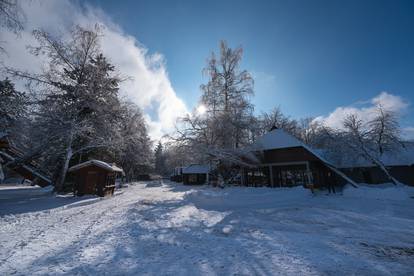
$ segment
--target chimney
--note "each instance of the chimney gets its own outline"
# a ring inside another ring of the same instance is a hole
[[[273,125],[269,131],[269,132],[275,130],[279,129],[275,126],[277,125]]]

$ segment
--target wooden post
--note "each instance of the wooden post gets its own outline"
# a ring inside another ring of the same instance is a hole
[[[271,187],[274,187],[274,183],[273,174],[272,167],[273,166],[269,165],[269,170],[270,174],[269,172],[270,178],[270,183]]]

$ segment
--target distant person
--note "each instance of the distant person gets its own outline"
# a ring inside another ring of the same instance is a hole
[[[328,193],[331,194],[331,193],[336,194],[334,182],[334,180],[331,174],[331,172],[328,172],[328,178],[327,176],[328,184],[327,182],[328,189]]]

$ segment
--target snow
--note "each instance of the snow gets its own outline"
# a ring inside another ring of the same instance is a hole
[[[86,167],[91,165],[95,165],[104,169],[114,172],[123,172],[123,170],[115,165],[114,164],[110,164],[100,160],[97,160],[93,159],[95,160],[90,160],[79,164],[71,167],[67,170],[70,172],[77,170],[81,168]]]
[[[344,196],[348,197],[352,197],[364,199],[365,198],[376,199],[399,200],[407,200],[414,197],[414,188],[407,188],[407,186],[402,185],[398,185],[397,188],[394,184],[388,183],[383,184],[379,184],[375,185],[376,189],[372,189],[372,184],[364,184],[360,185],[358,189],[344,189]]]
[[[255,149],[265,150],[276,149],[286,148],[293,147],[298,147],[303,145],[300,141],[291,135],[285,132],[284,130],[280,129],[275,129],[273,130],[268,132],[261,137],[254,143],[252,147]]]
[[[342,194],[328,196],[321,192],[314,195],[302,187],[273,189],[267,188],[235,187],[222,189],[206,186],[200,187],[186,186],[161,181],[132,183],[115,196],[103,199],[92,197],[56,197],[47,189],[0,189],[0,275],[202,275],[356,275],[414,275],[414,187],[389,185],[373,186],[363,185],[358,189],[346,187]]]
[[[414,143],[410,142],[406,142],[404,147],[395,150],[395,152],[386,152],[378,159],[386,166],[410,166],[414,164]],[[341,168],[364,167],[372,167],[377,165],[362,156],[348,155],[342,155],[341,158],[336,158],[335,163],[336,166]],[[325,152],[323,155],[327,155]]]
[[[187,174],[205,174],[209,173],[210,169],[209,166],[196,164],[193,164],[187,167],[183,168],[182,173]]]

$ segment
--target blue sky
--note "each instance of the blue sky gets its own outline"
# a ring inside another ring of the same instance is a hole
[[[44,29],[53,33],[68,33],[72,26],[78,24],[89,28],[97,23],[104,26],[101,45],[103,52],[116,67],[122,75],[132,77],[130,81],[121,83],[120,93],[128,97],[144,110],[151,134],[155,140],[174,130],[175,122],[198,104],[201,93],[198,86],[208,80],[202,76],[202,70],[211,52],[218,50],[219,41],[225,39],[231,47],[243,46],[244,50],[242,66],[253,74],[255,81],[255,96],[253,100],[258,115],[279,105],[284,113],[294,118],[317,117],[330,126],[337,127],[348,112],[356,112],[363,117],[369,117],[375,105],[379,103],[400,114],[405,136],[414,138],[414,1],[348,0],[344,1],[291,0],[287,1],[198,1],[166,1],[43,0],[20,2],[27,19],[24,31],[18,36],[3,29],[0,33],[8,53],[4,63],[24,70],[41,68],[48,60],[40,60],[28,54],[26,46],[36,44],[32,34],[33,29]]]
[[[224,39],[232,46],[242,45],[245,52],[242,66],[254,74],[256,82],[256,95],[254,101],[257,111],[266,111],[279,104],[284,112],[294,117],[316,116],[327,114],[337,107],[368,100],[384,91],[403,97],[408,102],[414,103],[414,1],[120,1],[109,1],[95,0],[88,3],[100,8],[128,33],[134,36],[150,50],[164,55],[169,76],[176,93],[191,107],[196,104],[200,94],[199,85],[207,80],[202,77],[201,71],[210,52],[217,49],[219,40]],[[404,117],[404,124],[413,123],[413,114]]]

